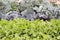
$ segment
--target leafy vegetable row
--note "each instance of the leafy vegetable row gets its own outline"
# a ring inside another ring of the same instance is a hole
[[[0,40],[60,40],[60,20],[55,20],[53,18],[50,22],[41,20],[30,21],[23,19],[15,19],[11,21],[3,20],[0,21]]]

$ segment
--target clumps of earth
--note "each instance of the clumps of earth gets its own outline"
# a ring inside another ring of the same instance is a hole
[[[34,0],[33,1],[31,0],[32,1],[26,0],[24,1],[19,3],[19,4],[15,2],[8,2],[10,1],[6,2],[6,3],[5,5],[3,1],[1,2],[0,3],[0,21],[1,19],[12,20],[16,18],[24,18],[24,19],[32,21],[32,20],[41,19],[39,20],[43,19],[45,22],[45,20],[56,19],[60,19],[60,6],[59,5],[55,5],[54,3],[54,5],[48,1],[46,0],[45,2],[44,0],[41,2],[37,0],[36,1]],[[8,4],[7,5],[7,3],[8,3]]]

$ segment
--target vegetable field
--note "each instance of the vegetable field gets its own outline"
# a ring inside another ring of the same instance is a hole
[[[15,19],[11,21],[3,20],[0,21],[0,40],[60,40],[60,20],[57,20],[53,19],[49,21],[37,20],[31,21],[27,20],[20,18],[22,19]]]

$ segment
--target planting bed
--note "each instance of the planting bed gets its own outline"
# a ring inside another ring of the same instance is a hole
[[[45,22],[45,20],[56,19],[60,19],[60,6],[55,4],[50,3],[48,0],[43,1],[45,0],[34,0],[28,1],[30,0],[24,0],[23,2],[23,0],[19,3],[16,3],[16,1],[11,1],[7,0],[9,1],[1,1],[0,4],[0,16],[1,14],[0,19],[13,20],[15,18],[23,18],[31,21],[34,20],[39,19],[43,19]]]
[[[22,0],[20,3],[19,1],[17,2],[14,0],[0,0],[0,40],[60,40],[60,5],[57,5],[53,3],[51,3],[47,0]]]
[[[60,20],[55,20],[53,18],[50,22],[46,21],[40,20],[31,21],[23,19],[14,19],[13,21],[1,20],[0,23],[0,40],[60,40]]]

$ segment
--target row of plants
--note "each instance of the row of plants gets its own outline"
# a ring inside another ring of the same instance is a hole
[[[32,21],[27,20],[20,18],[22,19],[15,19],[11,21],[3,20],[3,18],[0,22],[0,40],[60,40],[60,20],[50,19],[52,20],[48,21],[38,20],[40,19]]]
[[[40,5],[38,6],[45,5],[49,6],[49,7],[47,8],[50,8],[50,6],[53,6],[51,5],[53,4],[55,7],[56,5],[59,9],[58,5],[57,5],[52,3],[52,4],[50,3],[50,5],[49,5],[49,3],[47,0],[46,1],[44,0],[30,0],[32,1],[27,0],[23,0],[23,2],[19,3],[16,2],[16,0],[0,0],[0,7],[1,5],[0,10],[2,9],[3,13],[6,13],[12,10],[13,11],[23,11],[29,8],[32,9],[30,8],[34,8],[34,5]],[[43,6],[46,7],[44,9],[47,7]],[[54,7],[52,7],[52,8],[53,8]]]
[[[0,10],[2,9],[4,13],[6,13],[10,11],[10,10],[14,11],[13,10],[17,11],[21,11],[27,8],[32,7],[32,5],[39,3],[37,2],[41,3],[43,1],[41,0],[32,0],[34,1],[31,0],[31,2],[28,0],[24,0],[23,3],[20,4],[15,1],[17,0],[0,0],[0,7],[1,5]],[[22,4],[24,7],[21,6]],[[26,5],[26,8],[24,8],[25,7]],[[26,2],[25,3],[25,1],[26,1]]]

